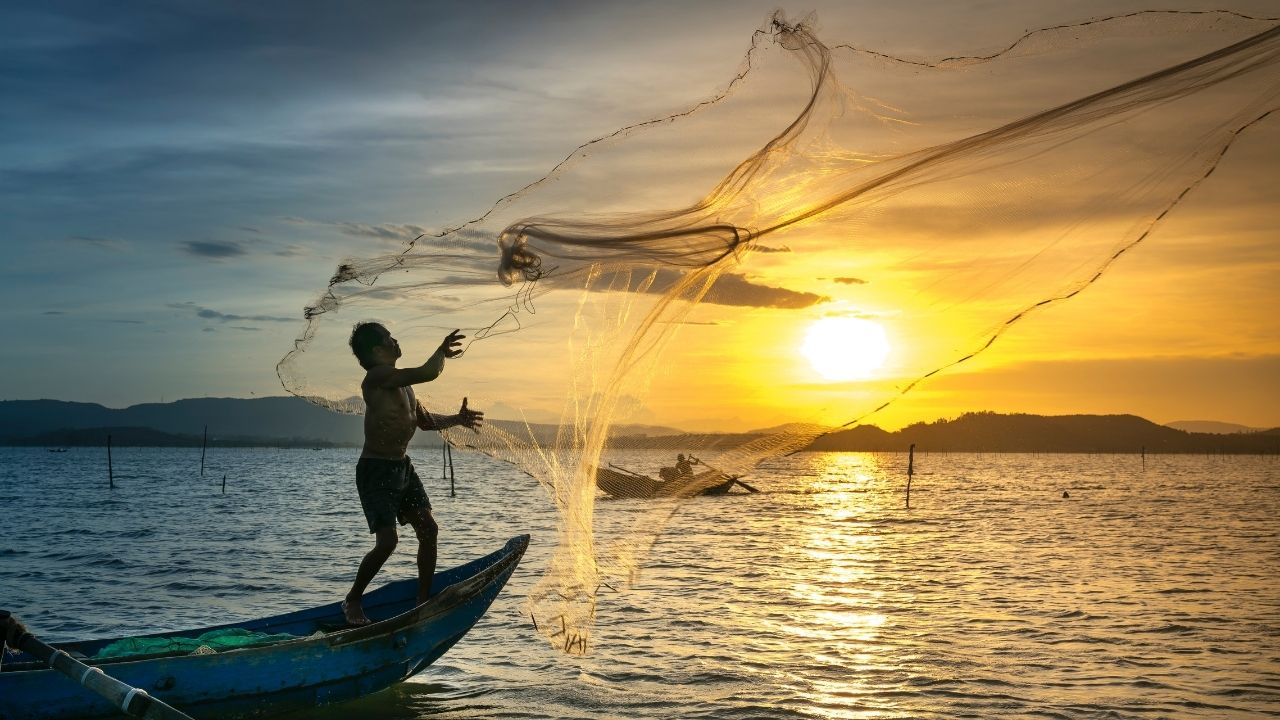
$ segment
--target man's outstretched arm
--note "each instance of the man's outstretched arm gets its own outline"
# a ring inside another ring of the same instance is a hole
[[[370,381],[381,387],[396,388],[432,381],[442,373],[446,358],[455,358],[462,354],[461,342],[465,337],[456,329],[444,339],[439,347],[424,364],[418,367],[401,369],[389,368],[376,368],[370,371]]]
[[[417,424],[418,428],[424,430],[441,430],[457,426],[466,427],[478,432],[483,422],[483,412],[470,409],[467,405],[468,399],[464,397],[459,413],[454,415],[438,415],[428,412],[419,401],[416,406]]]

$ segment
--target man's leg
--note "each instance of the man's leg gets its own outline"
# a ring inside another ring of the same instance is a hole
[[[394,524],[377,529],[375,547],[365,555],[359,566],[354,583],[343,604],[344,615],[348,624],[361,625],[370,623],[363,610],[361,602],[362,595],[376,574],[393,552],[398,542],[398,535]]]
[[[414,509],[409,517],[410,523],[413,527],[417,536],[419,544],[417,558],[419,577],[417,599],[418,604],[425,602],[429,597],[437,559],[438,527],[432,515],[429,507],[420,507]]]

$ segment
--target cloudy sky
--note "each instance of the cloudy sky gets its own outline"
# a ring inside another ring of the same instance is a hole
[[[188,397],[283,395],[274,367],[302,328],[302,315],[342,259],[394,252],[406,238],[476,216],[499,197],[539,177],[582,142],[638,121],[681,110],[719,91],[737,70],[750,39],[777,2],[694,3],[227,3],[5,3],[0,6],[0,239],[5,253],[0,294],[8,340],[0,346],[0,399],[56,398],[120,406]],[[1280,426],[1280,333],[1272,286],[1280,255],[1273,223],[1244,223],[1232,238],[1192,222],[1164,243],[1151,242],[1078,299],[1021,326],[1002,341],[1001,351],[930,384],[898,405],[889,425],[979,409],[1040,412],[1133,412],[1157,421],[1213,419],[1263,426]],[[814,12],[823,38],[922,58],[1000,48],[1027,29],[1112,13],[1117,3],[983,2],[815,2],[785,9],[794,17]],[[1242,187],[1253,189],[1251,212],[1277,205],[1260,171],[1248,164],[1204,197],[1241,198]],[[1257,165],[1274,168],[1280,134],[1273,120],[1249,141]],[[725,425],[726,417],[685,408],[667,424]],[[1232,9],[1263,14],[1267,2],[1230,2]],[[716,291],[731,298],[744,281],[732,278]],[[755,425],[807,419],[800,410]],[[1130,3],[1123,10],[1172,7],[1169,3]]]

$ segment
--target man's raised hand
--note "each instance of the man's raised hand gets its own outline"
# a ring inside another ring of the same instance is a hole
[[[469,428],[478,433],[483,420],[484,413],[480,411],[475,411],[468,408],[466,396],[464,398],[458,416],[458,425]]]
[[[446,357],[451,359],[460,356],[463,352],[461,345],[462,340],[466,336],[461,334],[459,329],[454,329],[444,340],[439,347],[439,351]]]

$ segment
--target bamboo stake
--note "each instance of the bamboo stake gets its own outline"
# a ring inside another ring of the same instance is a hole
[[[445,446],[448,464],[451,493],[450,492],[451,497],[456,497],[454,469],[451,450],[451,444],[446,440]]]
[[[908,477],[908,481],[906,489],[906,509],[910,510],[910,491],[913,474],[914,450],[915,445],[913,442],[909,448],[909,463],[907,473]]]
[[[207,423],[204,427],[201,460],[201,466],[200,471],[201,477],[204,477],[205,463],[205,458],[207,446]]]
[[[108,469],[109,471],[109,488],[114,489],[111,447],[112,443],[112,438],[109,433],[107,440]]]

